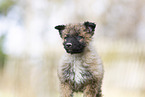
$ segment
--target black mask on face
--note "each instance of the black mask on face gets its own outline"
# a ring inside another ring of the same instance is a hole
[[[71,37],[66,37],[64,43],[63,44],[65,49],[67,53],[75,54],[83,52],[84,49],[86,45],[84,42],[80,42],[79,40],[83,37],[77,36],[73,36]]]

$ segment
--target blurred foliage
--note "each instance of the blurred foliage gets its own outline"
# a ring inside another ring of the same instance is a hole
[[[4,66],[4,64],[6,56],[3,51],[3,44],[5,36],[6,35],[2,35],[1,37],[0,35],[0,68],[1,70]]]
[[[11,7],[17,2],[13,0],[2,0],[0,4],[0,14],[2,14],[6,15]]]

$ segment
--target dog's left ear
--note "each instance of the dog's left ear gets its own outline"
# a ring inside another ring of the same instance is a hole
[[[62,38],[62,32],[65,28],[67,26],[63,25],[57,25],[59,26],[55,26],[55,29],[59,30],[59,33]]]
[[[93,35],[95,30],[96,24],[94,23],[88,22],[84,22],[84,26],[86,27],[86,31],[92,35]]]

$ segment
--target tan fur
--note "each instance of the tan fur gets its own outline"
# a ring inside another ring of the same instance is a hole
[[[73,25],[69,24],[70,25],[66,25],[66,27],[63,32],[62,35],[63,40],[66,36],[67,38],[67,35],[68,33],[72,35],[75,34],[79,34],[79,36],[83,36],[85,40],[86,43],[88,43],[93,39],[89,37],[91,37],[91,35],[86,32],[88,32],[84,26],[81,25],[83,24],[77,24]]]
[[[62,97],[71,97],[73,96],[73,92],[82,92],[84,93],[84,97],[102,97],[101,87],[102,83],[103,76],[104,72],[103,67],[101,60],[91,45],[91,39],[92,41],[91,35],[87,33],[87,31],[83,25],[81,24],[78,24],[74,25],[67,25],[63,32],[62,37],[64,40],[65,42],[65,39],[63,38],[67,37],[67,34],[79,34],[79,36],[83,36],[84,38],[85,39],[79,41],[85,41],[87,45],[82,53],[77,54],[73,54],[65,53],[58,68],[58,74],[60,82],[61,96]]]

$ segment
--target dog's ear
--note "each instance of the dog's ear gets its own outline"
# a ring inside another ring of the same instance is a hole
[[[63,25],[57,25],[59,26],[55,26],[55,30],[56,28],[58,30],[61,37],[62,37],[62,32],[65,28],[67,26]]]
[[[87,22],[89,21],[85,22],[84,23],[85,28],[86,26],[86,31],[92,35],[93,35],[95,30],[96,24],[95,23]]]

